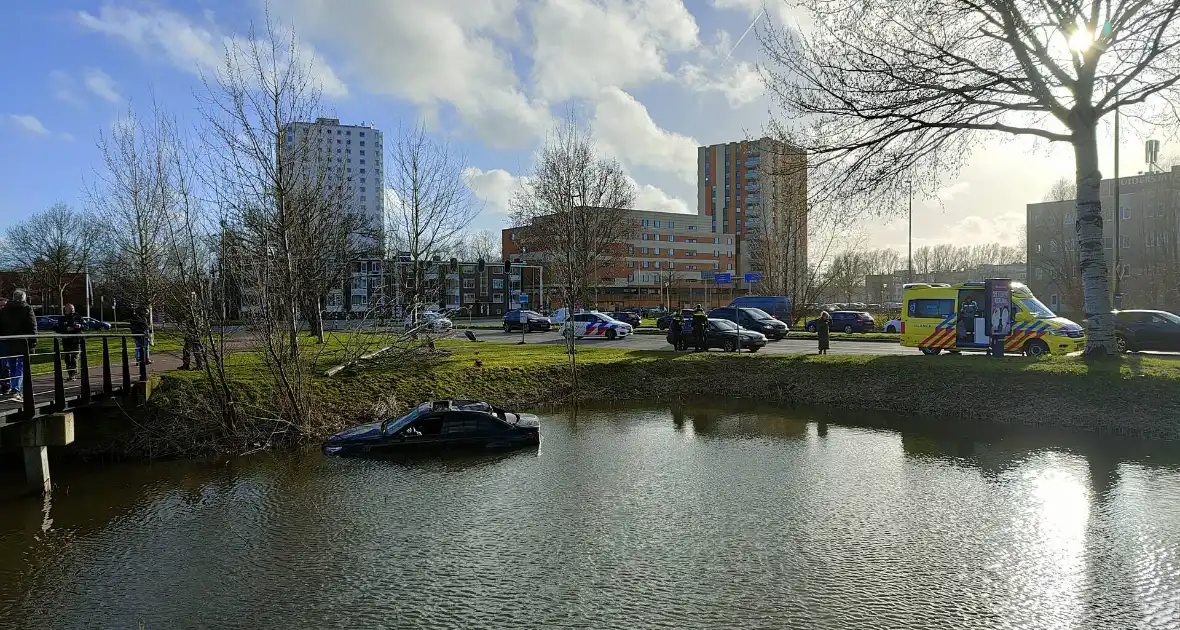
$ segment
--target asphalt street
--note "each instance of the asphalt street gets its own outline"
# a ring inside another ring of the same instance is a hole
[[[831,341],[829,354],[880,355],[898,355],[921,354],[917,349],[904,347],[895,343],[842,341]],[[613,341],[596,338],[587,338],[579,340],[578,344],[590,347],[605,347],[644,350],[652,350],[673,351],[663,335],[637,334],[626,338]],[[814,353],[817,349],[817,342],[811,339],[770,341],[759,353],[764,354],[789,354]],[[506,333],[490,330],[475,330],[476,337],[489,341],[507,341],[518,342],[521,338],[521,332]],[[563,342],[560,336],[555,332],[542,333],[536,332],[523,335],[527,344],[540,343],[559,344]]]

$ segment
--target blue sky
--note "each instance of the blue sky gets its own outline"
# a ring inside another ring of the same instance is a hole
[[[572,105],[593,125],[601,151],[620,159],[639,187],[641,208],[695,212],[695,146],[760,135],[772,108],[758,78],[759,44],[754,34],[734,45],[763,9],[763,0],[270,0],[269,9],[277,21],[294,28],[325,82],[324,113],[352,124],[370,120],[392,137],[400,125],[426,119],[433,133],[447,136],[468,155],[470,187],[487,205],[472,228],[499,229],[505,225],[505,204],[518,176],[528,173],[532,154],[556,119]],[[99,164],[94,139],[130,108],[146,112],[153,97],[186,122],[198,123],[194,93],[201,90],[199,71],[215,64],[225,38],[244,37],[251,22],[262,19],[262,0],[46,0],[8,3],[0,27],[0,75],[6,78],[0,97],[0,191],[0,229],[57,201],[85,206],[85,182]],[[939,201],[921,201],[915,215],[915,240],[1014,241],[1023,227],[1024,203],[1041,199],[1051,180],[1073,171],[1068,155],[1010,142],[981,150],[955,180],[942,183]],[[868,245],[904,247],[905,223],[878,218],[863,221]],[[789,21],[785,6],[772,0],[764,20]]]

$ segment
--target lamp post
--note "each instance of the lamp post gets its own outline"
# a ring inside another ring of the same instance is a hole
[[[911,178],[904,181],[908,187],[908,234],[907,257],[907,282],[913,283],[912,243],[912,219],[913,197],[913,182]]]
[[[1114,257],[1113,300],[1118,308],[1117,302],[1120,291],[1121,267],[1120,261],[1121,239],[1121,215],[1119,170],[1120,138],[1120,114],[1118,104],[1118,91],[1116,86],[1115,96],[1114,123],[1114,177],[1113,186],[1114,208]]]

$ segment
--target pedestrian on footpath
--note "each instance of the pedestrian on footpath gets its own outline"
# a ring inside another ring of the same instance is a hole
[[[824,310],[821,314],[816,326],[818,342],[818,354],[822,355],[826,355],[829,349],[830,341],[829,337],[831,324],[831,314]]]
[[[681,315],[678,313],[670,319],[669,327],[672,339],[672,344],[677,352],[685,349],[685,342],[683,332],[684,323]]]
[[[692,316],[692,330],[694,334],[696,345],[696,352],[702,352],[707,351],[706,332],[708,321],[707,315],[704,312],[701,304],[697,304]]]
[[[185,323],[184,340],[181,370],[200,370],[204,368],[204,355],[201,343],[201,337],[199,323],[195,320],[195,316],[191,316]]]
[[[9,376],[7,366],[0,360],[0,397],[4,397],[12,393],[8,378]],[[0,297],[0,311],[8,304],[8,299],[4,297]]]
[[[137,335],[134,340],[135,345],[136,365],[138,366],[142,362],[148,365],[152,363],[149,353],[150,337],[150,319],[146,307],[140,305],[135,307],[128,321],[131,334]]]
[[[61,346],[67,370],[67,381],[73,381],[77,376],[77,362],[80,345],[79,335],[84,329],[84,323],[82,317],[76,313],[75,305],[65,304],[63,308],[63,313],[54,329],[57,334],[66,336],[62,339]]]
[[[36,347],[36,338],[7,340],[0,342],[0,361],[4,366],[8,375],[9,392],[6,399],[22,403],[24,367],[23,357],[26,349],[30,352]],[[31,306],[26,304],[26,292],[17,288],[12,297],[0,311],[0,336],[37,335],[36,316]]]

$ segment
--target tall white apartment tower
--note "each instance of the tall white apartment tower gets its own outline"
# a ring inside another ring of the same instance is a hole
[[[384,211],[383,134],[371,124],[365,125],[342,125],[337,118],[317,118],[315,123],[297,122],[286,125],[283,141],[286,146],[299,146],[306,141],[309,147],[308,164],[304,166],[308,175],[318,175],[316,169],[327,168],[335,172],[339,182],[351,191],[349,197],[356,212],[369,219],[374,228],[384,229],[385,215]],[[378,243],[378,251],[382,251],[384,243]]]
[[[383,133],[371,124],[342,125],[338,119],[320,117],[314,122],[293,122],[285,127],[280,143],[282,147],[302,147],[297,155],[303,156],[295,166],[303,176],[337,182],[349,193],[344,196],[355,212],[368,220],[374,240],[359,243],[366,251],[362,259],[351,261],[351,276],[346,286],[329,292],[325,304],[327,312],[364,311],[381,301],[382,270],[387,244],[384,200]]]

